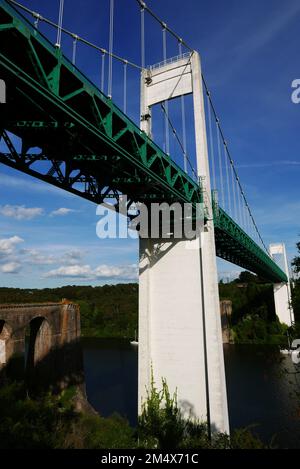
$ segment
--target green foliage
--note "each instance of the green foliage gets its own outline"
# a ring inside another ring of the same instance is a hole
[[[287,347],[287,333],[288,327],[278,321],[267,322],[257,315],[247,315],[232,328],[234,336],[234,343],[264,344],[277,345]]]
[[[178,408],[176,391],[171,397],[166,380],[162,379],[162,389],[158,392],[152,374],[150,390],[147,390],[147,400],[143,405],[138,427],[139,447],[145,448],[170,449],[253,449],[265,448],[265,445],[248,428],[235,430],[230,437],[226,434],[219,432],[213,432],[210,438],[206,423],[191,417],[184,418],[180,409]]]
[[[220,284],[219,287],[220,298],[223,300],[232,300],[232,316],[230,319],[232,325],[236,324],[245,317],[251,315],[257,315],[262,319],[270,322],[276,320],[274,303],[273,286],[268,284],[262,284],[258,283],[258,280],[248,282],[242,282],[240,280],[225,284]],[[243,273],[248,280],[253,278],[256,279],[256,276],[242,272],[240,278],[246,279],[242,275]]]
[[[230,441],[230,448],[233,449],[271,449],[269,446],[269,448],[255,435],[250,431],[250,427],[234,430],[231,436]]]
[[[81,415],[77,420],[73,422],[72,431],[67,434],[64,444],[64,447],[77,449],[123,449],[136,447],[136,441],[134,437],[134,431],[129,425],[127,421],[118,415],[116,414],[106,419],[96,415]]]
[[[71,406],[63,403],[61,396],[56,397],[46,393],[37,400],[30,399],[27,394],[23,383],[13,383],[0,388],[0,412],[1,416],[0,425],[0,448],[16,449],[19,448],[27,449],[50,448],[58,448],[63,447],[65,435],[68,431],[71,424],[76,420],[76,416]]]
[[[299,278],[295,280],[294,285],[292,289],[292,304],[296,323],[300,324],[300,280]],[[299,241],[296,245],[297,247],[298,255],[294,257],[293,261],[292,262],[293,270],[297,277],[300,272],[300,243]]]
[[[249,272],[241,272],[239,278],[230,283],[219,285],[220,299],[232,300],[232,315],[229,321],[235,343],[267,344],[287,347],[287,326],[280,324],[275,313],[273,285],[263,283],[263,280]]]
[[[297,249],[299,255],[294,257],[293,262],[292,260],[292,265],[293,269],[296,274],[300,273],[300,242],[296,243]]]
[[[194,448],[198,449],[251,448],[260,448],[264,447],[262,442],[251,433],[249,429],[241,429],[233,432],[230,439],[226,434],[214,433],[211,440],[208,436],[207,425],[191,418],[184,419],[178,406],[176,393],[171,397],[166,381],[162,379],[162,391],[157,391],[153,378],[151,386],[139,420],[138,431],[130,427],[127,421],[116,414],[107,419],[95,414],[82,414],[74,410],[75,388],[71,388],[56,396],[46,393],[34,399],[28,396],[24,383],[13,383],[5,385],[0,388],[0,449],[119,449],[132,448],[187,449]]]
[[[253,283],[257,284],[261,283],[265,283],[265,281],[263,279],[256,275],[248,271],[242,271],[239,276],[239,278],[234,281],[237,283]]]
[[[292,289],[292,304],[296,323],[300,324],[300,282],[298,279],[295,283],[294,287]]]
[[[126,420],[116,415],[106,419],[96,415],[87,415],[75,412],[73,399],[75,395],[75,389],[71,388],[57,396],[47,393],[39,396],[39,398],[33,399],[27,395],[24,383],[11,383],[0,388],[0,449],[44,449],[67,448],[81,449],[118,448],[131,448],[135,446],[134,432]]]
[[[147,448],[174,448],[178,447],[183,438],[185,430],[185,423],[177,404],[177,397],[176,393],[171,397],[166,381],[162,378],[162,390],[158,391],[155,385],[152,372],[151,385],[150,390],[147,390],[147,401],[143,404],[141,416],[139,418],[139,436],[143,446]]]

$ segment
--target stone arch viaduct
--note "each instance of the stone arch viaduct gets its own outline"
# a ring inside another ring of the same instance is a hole
[[[79,306],[71,303],[18,304],[0,305],[0,381],[5,382],[8,378],[25,379],[30,386],[47,388],[51,387],[55,390],[60,390],[70,385],[84,385],[82,354],[80,343],[80,317]]]

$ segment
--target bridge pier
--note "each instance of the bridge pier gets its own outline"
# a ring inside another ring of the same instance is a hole
[[[197,171],[202,190],[207,221],[200,235],[192,240],[181,239],[140,239],[139,294],[139,412],[151,383],[151,368],[157,386],[161,385],[161,379],[165,377],[171,393],[178,391],[178,402],[184,414],[208,422],[211,430],[229,433],[227,399],[217,273],[214,226],[213,222],[210,179],[200,58],[195,50],[187,57],[183,55],[170,63],[166,62],[141,73],[141,129],[151,136],[152,119],[151,108],[156,104],[187,94],[192,94],[193,98]]]
[[[275,310],[276,314],[280,321],[280,322],[290,326],[294,323],[294,315],[293,310],[291,304],[291,297],[290,282],[288,265],[286,251],[285,246],[282,242],[277,244],[271,244],[269,247],[270,253],[273,258],[277,255],[281,257],[282,269],[286,274],[288,279],[288,283],[278,283],[273,285],[274,296]]]
[[[202,276],[207,262],[200,245],[200,238],[192,240],[148,239],[140,239],[139,296],[139,414],[150,388],[152,371],[156,387],[160,387],[162,378],[165,378],[171,393],[177,392],[178,404],[186,417],[190,416],[210,423],[211,429],[229,433],[227,402],[220,314],[219,309],[219,295],[212,296],[213,284],[208,284],[211,277],[207,271],[207,275]]]

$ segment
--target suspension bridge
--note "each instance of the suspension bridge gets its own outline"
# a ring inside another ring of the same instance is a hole
[[[128,212],[133,202],[191,204],[195,214],[197,203],[205,206],[204,230],[200,240],[140,239],[139,358],[139,406],[151,379],[151,367],[157,382],[165,376],[172,390],[177,387],[180,406],[189,414],[209,421],[212,429],[229,432],[224,364],[220,320],[216,256],[253,272],[274,284],[276,312],[284,322],[292,323],[292,314],[289,304],[288,270],[286,263],[282,269],[274,260],[276,253],[285,256],[284,246],[274,247],[269,252],[260,234],[243,188],[209,89],[202,71],[199,54],[191,47],[142,1],[134,0],[140,20],[140,64],[116,53],[117,36],[114,26],[114,15],[119,2],[111,0],[108,15],[109,29],[108,48],[95,44],[66,28],[68,2],[59,1],[58,21],[51,20],[15,1],[0,0],[0,78],[6,83],[6,102],[0,109],[0,162],[15,169],[98,204],[109,203],[118,211],[121,198],[126,194]],[[146,38],[149,19],[162,31],[161,61],[146,67],[147,42]],[[92,49],[99,60],[99,87],[78,68],[79,45]],[[130,116],[131,96],[128,92],[129,70],[137,76],[135,88],[139,90],[140,100],[136,122]],[[114,93],[114,63],[123,69],[118,74],[118,92]],[[177,44],[178,52],[170,57],[168,53],[168,38]],[[52,43],[43,32],[43,25],[55,32],[56,42]],[[172,116],[175,100],[181,109]],[[64,54],[63,38],[69,42]],[[191,127],[194,134],[194,143],[190,143]]]

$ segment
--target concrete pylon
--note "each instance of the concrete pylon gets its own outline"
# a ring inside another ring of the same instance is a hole
[[[165,378],[172,393],[177,390],[178,401],[184,413],[209,422],[211,430],[229,433],[228,411],[220,313],[214,232],[214,227],[212,217],[210,180],[200,59],[197,51],[193,53],[156,66],[142,73],[141,86],[141,129],[151,136],[151,106],[158,103],[186,94],[193,94],[198,176],[202,178],[205,192],[206,206],[209,212],[208,220],[200,236],[190,239],[140,239],[139,288],[139,379],[138,389],[139,413],[147,394],[151,381],[151,369],[157,388],[161,383],[161,379]]]
[[[289,271],[286,252],[285,244],[281,243],[275,244],[270,244],[269,249],[270,254],[274,258],[275,254],[281,256],[280,266],[286,274],[288,279],[288,283],[282,283],[274,284],[273,288],[274,294],[275,312],[281,323],[285,323],[286,325],[291,326],[294,322],[294,315],[293,310],[291,304],[291,295],[290,282]]]

